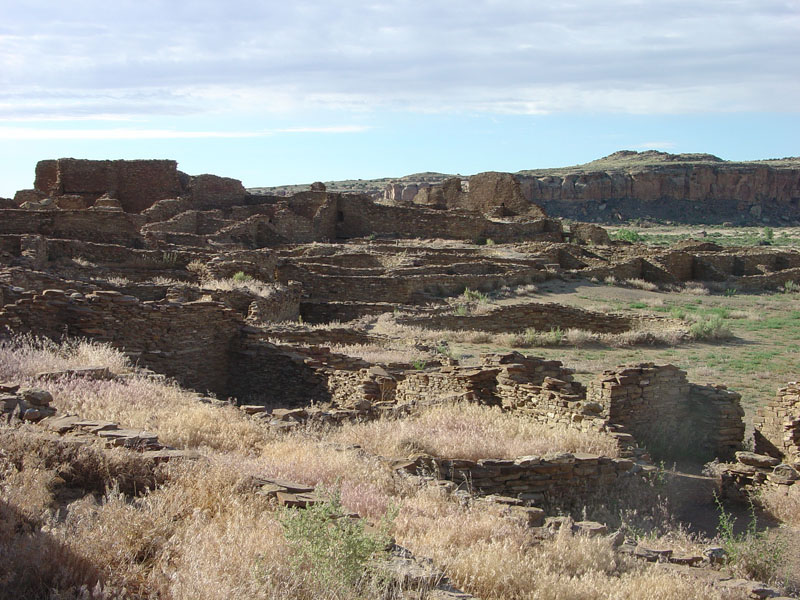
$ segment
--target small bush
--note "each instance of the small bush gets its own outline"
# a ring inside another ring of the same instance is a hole
[[[621,229],[612,235],[613,239],[624,241],[632,243],[642,242],[643,240],[642,236],[634,230],[630,229]]]
[[[758,531],[754,505],[751,502],[751,518],[745,531],[738,534],[734,531],[735,519],[730,513],[726,512],[721,502],[717,498],[717,504],[719,512],[718,532],[727,555],[726,559],[728,567],[737,576],[764,581],[774,581],[778,575],[781,566],[785,565],[786,544],[778,539],[770,539],[766,532]]]
[[[794,293],[798,291],[800,287],[795,281],[791,280],[784,281],[783,293]]]
[[[694,323],[690,326],[690,333],[693,339],[698,340],[714,340],[729,339],[734,336],[731,331],[727,326],[721,316],[714,315],[707,318],[699,320]]]
[[[233,281],[240,283],[248,282],[253,280],[252,276],[243,272],[244,271],[237,271],[232,277]]]
[[[290,561],[299,579],[311,577],[320,589],[339,590],[343,591],[365,587],[378,577],[378,563],[380,558],[387,556],[386,549],[390,541],[384,525],[377,534],[370,534],[365,529],[363,520],[350,518],[342,506],[340,496],[337,492],[329,492],[327,500],[304,509],[285,509],[279,518],[292,553]]]
[[[469,301],[488,302],[488,297],[486,294],[476,290],[472,290],[466,287],[462,295],[462,296],[465,301]]]

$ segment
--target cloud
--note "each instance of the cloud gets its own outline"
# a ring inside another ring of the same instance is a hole
[[[342,126],[298,127],[256,131],[186,131],[180,130],[117,128],[103,129],[48,129],[17,127],[0,127],[0,140],[13,141],[61,140],[126,140],[171,139],[228,138],[252,138],[265,137],[285,133],[320,133],[324,134],[355,133],[366,131],[367,127],[354,125]]]
[[[414,2],[410,0],[261,2],[197,0],[192,3],[88,0],[78,3],[6,2],[0,37],[0,119],[102,114],[118,116],[208,114],[230,111],[297,112],[322,109],[352,111],[378,110],[528,112],[607,111],[646,113],[797,110],[800,87],[795,59],[800,53],[800,3],[796,0],[719,0],[715,2],[612,0],[600,4],[586,0],[546,4],[499,0]]]

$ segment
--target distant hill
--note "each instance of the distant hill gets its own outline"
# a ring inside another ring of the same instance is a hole
[[[673,154],[654,150],[640,151],[622,150],[584,164],[553,168],[520,170],[516,174],[523,176],[554,176],[603,171],[622,172],[651,167],[660,167],[682,165],[705,165],[734,168],[750,166],[770,166],[774,168],[800,168],[800,157],[790,157],[740,162],[724,160],[714,155],[705,153],[693,153]],[[433,172],[423,172],[403,176],[372,179],[354,179],[323,182],[329,191],[375,194],[383,191],[386,185],[398,183],[405,185],[415,183],[423,183],[438,184],[451,177],[466,177],[459,174],[452,174]],[[312,182],[265,187],[255,187],[247,189],[252,193],[286,195],[309,189]]]

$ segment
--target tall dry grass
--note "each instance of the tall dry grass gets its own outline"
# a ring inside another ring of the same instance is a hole
[[[99,343],[83,339],[72,338],[57,342],[49,339],[28,334],[20,334],[0,342],[0,377],[8,378],[31,377],[41,372],[83,367],[107,367],[112,373],[117,374],[132,371],[132,365],[125,355],[107,344]]]
[[[419,452],[441,457],[474,460],[484,458],[515,458],[526,455],[540,455],[556,452],[584,452],[616,456],[618,452],[616,442],[607,435],[597,432],[585,432],[566,427],[539,423],[524,416],[503,412],[498,408],[469,403],[452,403],[428,407],[412,417],[400,419],[386,419],[357,424],[348,424],[330,433],[330,439],[344,443],[358,443],[370,452],[388,456],[405,456]]]

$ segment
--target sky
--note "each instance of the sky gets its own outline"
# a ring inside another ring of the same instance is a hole
[[[211,173],[240,179],[249,187],[333,180],[398,176],[423,171],[469,174],[490,170],[509,171],[580,164],[623,149],[711,153],[732,161],[800,155],[800,0],[609,0],[524,1],[520,0],[265,1],[157,0],[0,0],[0,197],[12,197],[16,190],[32,187],[37,160],[64,157],[99,159],[172,158],[189,174]]]

